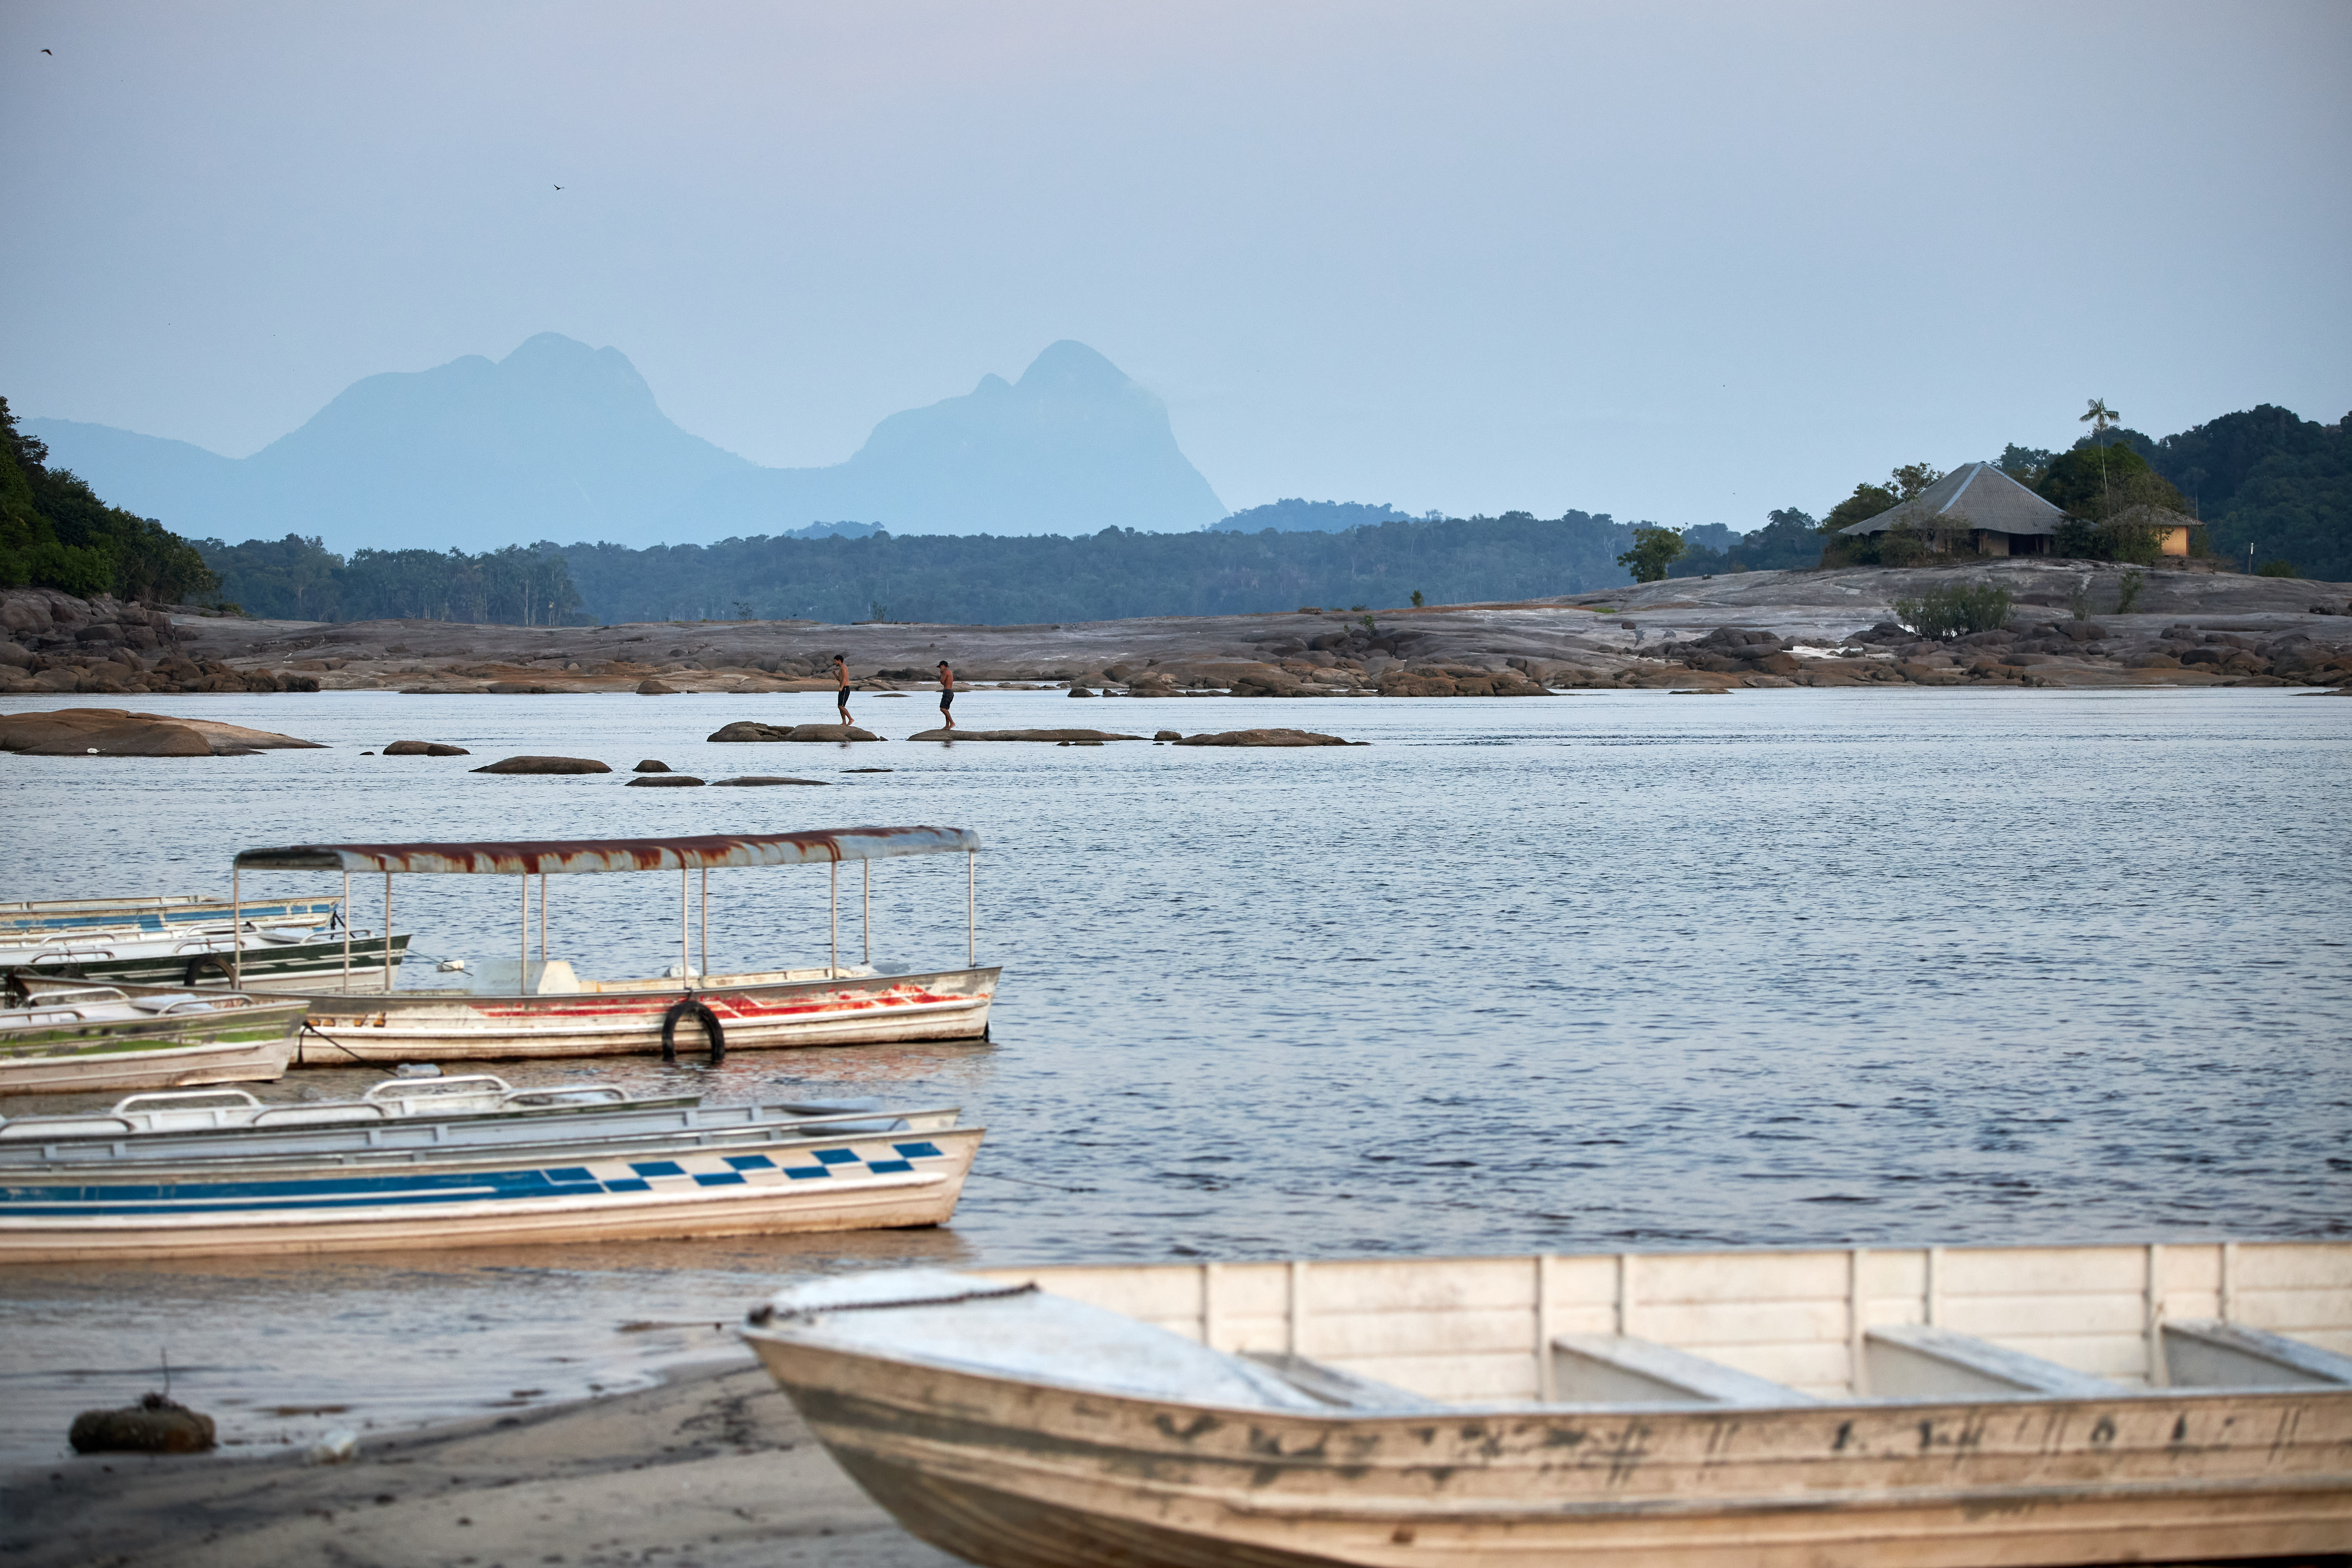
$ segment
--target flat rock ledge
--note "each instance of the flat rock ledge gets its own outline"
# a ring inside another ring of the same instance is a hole
[[[626,782],[626,787],[702,787],[707,783],[702,778],[673,772],[655,774],[644,774],[629,778]]]
[[[1367,745],[1370,742],[1350,742],[1339,737],[1292,729],[1253,729],[1241,731],[1194,735],[1173,742],[1175,745],[1191,746],[1281,748],[1328,746]]]
[[[0,752],[26,755],[144,757],[247,755],[271,749],[324,749],[322,743],[226,723],[111,709],[68,709],[0,715]]]
[[[508,774],[589,774],[608,773],[613,771],[609,765],[598,760],[555,756],[525,755],[508,758],[497,763],[470,770],[478,773]]]
[[[404,740],[383,746],[381,755],[391,756],[421,755],[440,757],[469,755],[467,749],[445,743]]]
[[[1091,729],[1053,729],[987,730],[935,728],[908,736],[910,741],[952,742],[971,741],[1001,742],[1066,742],[1139,740],[1139,736]]]
[[[726,725],[706,738],[709,742],[876,742],[882,737],[856,725],[806,723],[784,727],[766,725],[753,721],[737,721]]]
[[[716,785],[738,787],[799,786],[828,787],[830,782],[779,775],[749,775],[716,781]]]

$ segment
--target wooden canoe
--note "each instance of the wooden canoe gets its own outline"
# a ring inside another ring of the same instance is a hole
[[[2352,1537],[2352,1243],[2203,1243],[2161,1246],[1771,1251],[869,1274],[797,1287],[754,1312],[745,1334],[844,1468],[918,1536],[992,1568],[1395,1565],[1606,1564],[1614,1568],[1938,1568],[2191,1561],[2342,1552]]]

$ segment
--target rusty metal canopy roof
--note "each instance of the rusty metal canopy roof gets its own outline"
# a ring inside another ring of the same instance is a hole
[[[765,867],[876,859],[900,856],[978,850],[979,835],[966,828],[930,826],[873,826],[769,835],[719,835],[685,837],[431,843],[310,845],[248,849],[234,858],[236,869],[482,874],[569,873]]]

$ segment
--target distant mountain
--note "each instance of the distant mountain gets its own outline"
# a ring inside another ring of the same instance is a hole
[[[680,498],[724,473],[751,471],[753,465],[677,427],[661,413],[649,388],[625,355],[548,332],[530,339],[499,363],[470,355],[427,371],[372,375],[347,388],[305,425],[245,460],[231,460],[182,443],[64,421],[25,421],[51,448],[54,461],[125,497],[122,504],[163,519],[178,533],[233,540],[297,533],[326,537],[338,548],[478,548],[544,538],[616,537],[659,542],[651,521]]]
[[[663,519],[663,533],[678,540],[777,533],[811,516],[854,516],[876,520],[895,534],[1081,534],[1112,526],[1152,531],[1192,531],[1223,516],[1223,504],[1176,444],[1164,405],[1093,349],[1066,339],[1047,346],[1014,384],[986,374],[970,395],[891,416],[877,425],[865,446],[845,463],[824,468],[760,469],[719,477]]]
[[[1213,531],[1257,532],[1270,528],[1278,531],[1316,531],[1339,532],[1353,527],[1395,521],[1413,521],[1412,516],[1384,504],[1349,503],[1287,499],[1236,511],[1209,525]]]
[[[987,375],[971,395],[887,417],[848,462],[824,468],[765,469],[676,426],[625,354],[549,332],[530,339],[499,363],[471,355],[427,371],[372,375],[348,388],[304,426],[247,459],[231,459],[186,444],[69,420],[27,419],[21,427],[49,445],[54,461],[184,535],[242,540],[315,535],[335,549],[481,548],[549,539],[636,545],[712,542],[732,535],[849,532],[851,526],[814,520],[855,517],[898,533],[1092,532],[1108,525],[1159,531],[1195,529],[1223,514],[1215,494],[1178,448],[1162,404],[1089,348],[1066,340],[1046,348],[1015,384]]]

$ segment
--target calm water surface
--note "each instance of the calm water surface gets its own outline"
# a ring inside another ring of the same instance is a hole
[[[830,718],[830,697],[183,697],[148,706],[300,733],[334,749],[184,762],[0,758],[0,897],[225,889],[236,848],[302,840],[617,836],[932,822],[981,831],[982,956],[1007,964],[992,1044],[735,1054],[720,1070],[635,1060],[593,1070],[640,1089],[689,1087],[717,1100],[842,1092],[960,1104],[992,1131],[953,1227],[940,1232],[272,1262],[0,1268],[0,1462],[49,1461],[74,1409],[135,1397],[169,1353],[176,1392],[253,1446],[618,1389],[730,1342],[716,1330],[784,1275],[904,1260],[961,1263],[1588,1249],[1738,1243],[1994,1242],[2343,1234],[2352,1227],[2351,701],[2280,692],[1779,691],[1713,699],[1620,692],[1521,701],[1101,700],[1073,710],[1060,694],[971,694],[965,723],[1198,730],[1293,723],[1376,743],[1302,752],[1018,745],[717,746],[700,738],[728,720]],[[677,882],[652,875],[557,880],[550,946],[592,975],[648,973],[677,961]],[[715,874],[712,965],[822,961],[825,877],[816,868]],[[413,877],[395,883],[395,918],[425,955],[506,958],[517,947],[512,880]],[[945,857],[877,870],[877,954],[924,964],[961,959],[963,868]],[[480,778],[464,769],[503,754],[552,752],[724,775],[782,772],[834,781],[830,790],[631,791],[616,778]],[[929,702],[865,698],[859,718],[891,735],[929,725]],[[270,1095],[355,1093],[374,1072],[298,1073]],[[471,760],[362,756],[401,737],[469,745]],[[331,884],[292,875],[247,882],[292,893]],[[506,1074],[541,1082],[583,1070],[547,1064]]]

